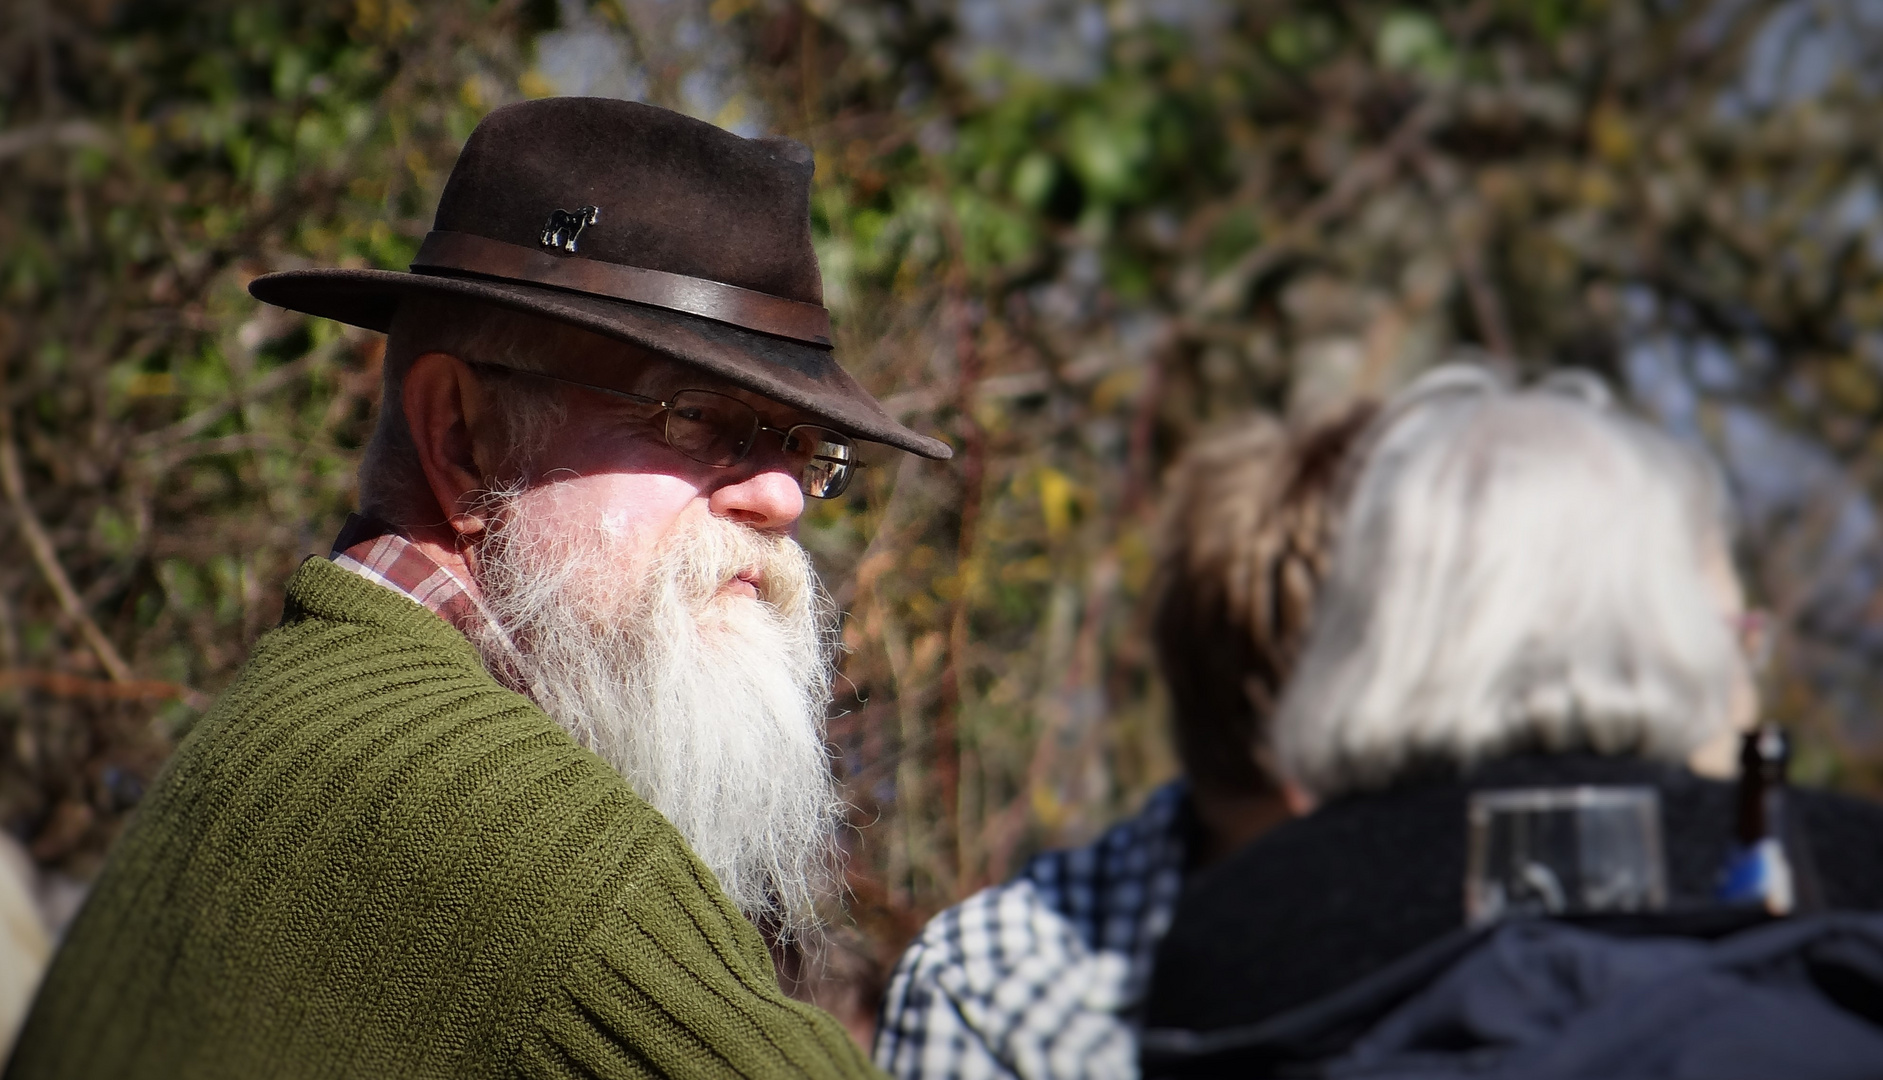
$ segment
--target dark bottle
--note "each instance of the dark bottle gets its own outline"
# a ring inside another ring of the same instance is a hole
[[[1788,915],[1798,909],[1799,880],[1795,861],[1787,844],[1787,778],[1790,756],[1789,738],[1779,725],[1768,721],[1745,734],[1742,741],[1737,799],[1736,842],[1721,881],[1717,897],[1724,902],[1760,906],[1772,915]]]
[[[1742,846],[1749,846],[1768,838],[1782,838],[1786,790],[1791,752],[1788,737],[1780,725],[1767,721],[1743,736],[1739,761],[1741,769],[1738,791],[1738,811],[1736,837]]]

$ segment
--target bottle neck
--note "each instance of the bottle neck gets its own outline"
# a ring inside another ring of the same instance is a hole
[[[1782,839],[1784,832],[1784,813],[1789,757],[1789,743],[1782,729],[1768,721],[1744,736],[1740,758],[1741,774],[1738,792],[1737,840],[1743,845],[1752,845],[1763,839]]]

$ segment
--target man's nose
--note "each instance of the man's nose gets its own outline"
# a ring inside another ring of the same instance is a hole
[[[709,499],[709,508],[715,515],[763,530],[773,531],[789,529],[803,513],[805,497],[795,475],[776,467],[760,467],[714,490]]]

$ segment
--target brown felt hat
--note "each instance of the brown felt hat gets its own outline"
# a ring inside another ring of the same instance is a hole
[[[448,179],[433,224],[409,271],[318,269],[272,273],[251,281],[250,294],[270,304],[385,332],[401,299],[419,293],[481,300],[573,325],[657,351],[784,404],[805,410],[857,438],[882,442],[935,460],[951,457],[950,447],[897,423],[835,360],[810,229],[808,196],[814,167],[809,149],[788,139],[747,139],[668,110],[609,98],[552,98],[507,106],[491,112],[472,132]],[[631,366],[601,370],[546,356],[540,373],[623,390],[631,384]]]

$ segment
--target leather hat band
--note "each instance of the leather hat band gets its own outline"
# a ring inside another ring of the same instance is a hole
[[[575,256],[561,256],[480,236],[448,231],[429,232],[410,268],[416,272],[464,273],[546,286],[669,309],[759,332],[830,348],[830,316],[824,307],[695,277]]]

